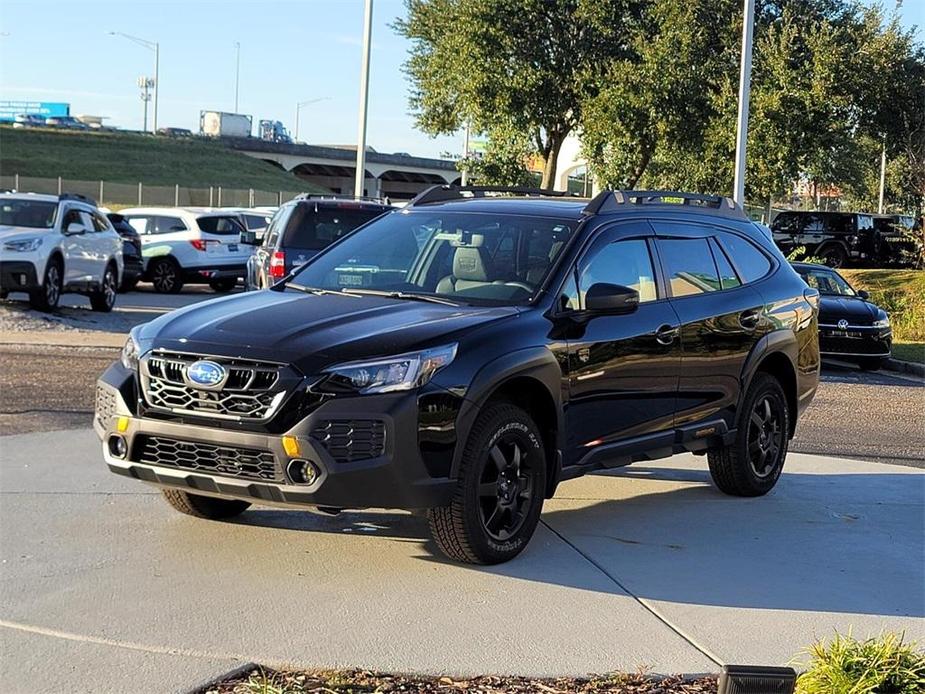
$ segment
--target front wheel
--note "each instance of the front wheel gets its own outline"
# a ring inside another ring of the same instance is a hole
[[[778,380],[769,374],[761,372],[756,375],[745,397],[738,415],[735,440],[729,445],[712,448],[708,452],[709,469],[714,482],[721,491],[729,495],[749,497],[764,495],[774,487],[782,471],[789,444],[790,414],[785,393]]]
[[[62,290],[63,268],[59,258],[52,258],[46,267],[42,286],[30,292],[30,303],[32,307],[40,311],[47,312],[55,309],[58,305]]]
[[[99,289],[92,292],[89,296],[92,309],[99,312],[111,312],[116,300],[117,288],[116,269],[110,264],[105,270],[102,282]]]
[[[229,499],[224,499],[194,494],[182,490],[162,489],[162,495],[169,505],[180,512],[194,517],[215,520],[221,520],[234,517],[245,511],[251,504],[245,501]]]
[[[510,560],[522,551],[532,536],[538,523],[544,500],[546,481],[546,461],[540,431],[527,413],[512,404],[494,403],[480,414],[472,428],[464,449],[456,493],[450,505],[428,510],[428,519],[431,533],[441,551],[451,559],[474,564],[496,564]]]

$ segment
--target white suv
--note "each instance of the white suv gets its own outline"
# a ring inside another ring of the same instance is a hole
[[[89,198],[75,194],[45,195],[29,193],[2,193],[0,197],[0,297],[5,298],[9,292],[28,292],[32,307],[46,312],[56,307],[62,293],[75,292],[87,295],[94,310],[107,312],[112,310],[123,271],[122,240],[109,221]]]
[[[244,231],[239,212],[209,208],[185,208],[152,207],[124,209],[119,212],[140,235],[144,267],[142,278],[153,283],[155,290],[162,293],[178,293],[185,283],[207,283],[217,291],[230,291],[245,274],[247,260],[252,252],[252,247],[240,243],[240,233]]]

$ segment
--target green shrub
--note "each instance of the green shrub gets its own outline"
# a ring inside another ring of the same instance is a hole
[[[890,632],[875,638],[859,641],[851,637],[837,634],[830,643],[818,642],[808,649],[809,662],[801,665],[805,670],[797,679],[796,694],[921,694],[925,689],[925,655],[912,644],[903,644],[903,637]]]

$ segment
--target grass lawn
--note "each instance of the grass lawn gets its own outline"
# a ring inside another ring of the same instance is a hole
[[[870,294],[873,302],[888,312],[893,330],[894,338],[894,358],[910,361],[925,362],[925,270],[846,269],[840,271],[855,289],[866,289]]]
[[[18,129],[3,125],[0,129],[0,175],[11,176],[52,178],[134,184],[140,181],[145,185],[207,188],[211,186],[272,191],[290,191],[323,192],[323,190],[273,165],[234,151],[216,142],[200,138],[170,138],[122,132],[80,132],[46,129]]]

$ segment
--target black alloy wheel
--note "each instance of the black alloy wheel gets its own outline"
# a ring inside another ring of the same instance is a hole
[[[753,471],[758,478],[764,479],[773,474],[778,462],[779,455],[784,439],[784,415],[781,409],[781,403],[769,393],[755,403],[749,419],[748,440],[749,461]]]

